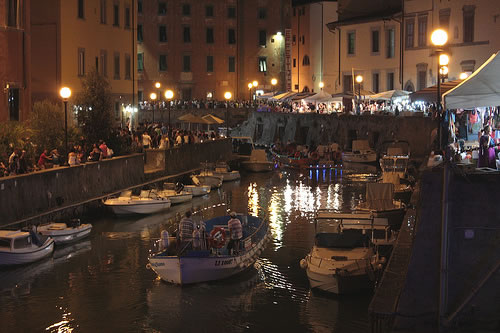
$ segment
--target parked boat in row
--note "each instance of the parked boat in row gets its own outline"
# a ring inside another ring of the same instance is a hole
[[[56,245],[60,245],[75,242],[84,238],[88,236],[92,229],[92,224],[81,224],[80,219],[75,219],[65,223],[55,223],[43,224],[37,227],[37,232],[45,236],[51,237],[54,241]]]
[[[344,152],[342,155],[342,162],[368,163],[373,163],[377,161],[377,154],[369,145],[368,140],[352,140],[352,152]]]
[[[274,167],[274,163],[268,160],[266,151],[263,149],[253,149],[248,161],[242,161],[241,164],[247,171],[254,172],[265,172],[272,171]]]
[[[154,190],[142,190],[139,196],[133,196],[131,191],[125,191],[115,198],[109,198],[103,201],[103,204],[111,209],[116,215],[133,214],[152,214],[170,208],[171,202],[168,198],[159,196]]]

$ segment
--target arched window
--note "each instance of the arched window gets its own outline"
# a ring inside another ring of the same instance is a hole
[[[303,58],[302,65],[304,66],[308,66],[310,65],[310,61],[308,55],[305,55]]]
[[[308,86],[304,86],[302,93],[303,92],[309,92],[309,90]]]
[[[409,80],[410,81],[407,81],[404,87],[404,89],[405,91],[414,92],[415,90],[413,83]]]

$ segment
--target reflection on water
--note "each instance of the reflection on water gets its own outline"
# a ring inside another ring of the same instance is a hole
[[[364,193],[364,181],[376,178],[376,173],[359,166],[359,169],[335,169],[300,172],[278,171],[268,174],[247,174],[238,182],[229,183],[210,194],[156,215],[119,217],[107,214],[93,221],[94,227],[89,239],[68,247],[58,248],[51,258],[31,265],[0,271],[1,332],[26,331],[69,332],[73,331],[92,332],[96,331],[197,332],[248,332],[275,331],[306,332],[368,332],[367,308],[371,295],[360,295],[344,298],[311,292],[305,272],[299,266],[299,260],[305,256],[313,244],[314,232],[313,219],[315,211],[320,208],[328,208],[340,211],[353,207]],[[253,268],[227,280],[182,287],[164,283],[145,267],[151,240],[159,237],[162,230],[175,231],[181,217],[188,210],[198,211],[197,218],[206,219],[233,211],[268,216],[273,239]]]

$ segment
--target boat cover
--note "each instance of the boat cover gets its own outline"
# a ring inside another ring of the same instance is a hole
[[[316,234],[315,238],[315,242],[316,246],[328,248],[336,248],[351,249],[359,247],[364,247],[368,245],[369,236],[363,235],[360,230],[351,230],[347,229],[340,233],[320,233]]]
[[[367,183],[366,188],[366,205],[368,209],[377,210],[386,210],[394,208],[393,200],[394,190],[394,185],[391,183]]]

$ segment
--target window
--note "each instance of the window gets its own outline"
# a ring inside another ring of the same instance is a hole
[[[236,18],[236,8],[234,7],[228,7],[227,10],[227,17],[232,19]]]
[[[186,26],[184,27],[183,28],[183,40],[186,44],[187,43],[191,42],[190,33],[190,27]]]
[[[378,93],[379,91],[379,73],[373,73],[372,78],[372,88],[373,92]]]
[[[445,30],[448,31],[449,29],[449,25],[451,9],[449,8],[445,9],[440,9],[439,12],[439,19],[440,27]]]
[[[141,102],[144,100],[144,94],[142,90],[138,90],[138,94],[137,92],[138,97],[138,101]]]
[[[144,71],[144,53],[138,53],[137,56],[137,68],[138,72],[140,72]]]
[[[260,7],[262,8],[258,8],[258,19],[266,19],[267,17],[267,9],[264,7]]]
[[[473,5],[467,5],[463,7],[463,31],[464,29],[463,39],[464,43],[471,42],[475,41],[474,40],[474,24],[475,6]]]
[[[131,8],[127,7],[125,9],[125,21],[124,26],[126,29],[130,29],[130,9]]]
[[[190,63],[191,57],[189,55],[185,55],[184,57],[183,55],[183,72],[190,72],[191,70],[191,65],[190,67],[191,61]]]
[[[408,48],[413,48],[414,46],[414,20],[412,19],[410,19],[406,21],[406,26],[405,43],[405,47]]]
[[[266,30],[259,30],[259,46],[266,47],[267,35]]]
[[[119,80],[120,78],[120,54],[117,52],[115,52],[114,57],[114,78],[115,80]]]
[[[235,30],[233,29],[228,29],[228,44],[235,44],[236,42],[236,37]]]
[[[190,8],[191,10],[190,4],[183,4],[182,7],[182,15],[185,16],[190,16]]]
[[[113,26],[119,26],[119,3],[114,3],[113,8]]]
[[[210,44],[214,43],[214,29],[212,28],[207,28],[206,31],[206,43]]]
[[[372,48],[371,52],[374,53],[379,53],[379,30],[372,30]]]
[[[165,25],[160,25],[159,28],[159,42],[165,43],[166,41],[167,43],[167,29]]]
[[[125,54],[125,78],[126,80],[130,80],[131,78],[131,59],[130,54]]]
[[[293,61],[293,66],[295,69],[296,65],[296,58],[294,58]]]
[[[229,63],[228,72],[235,72],[235,57],[231,56],[229,58],[228,65]]]
[[[163,54],[160,54],[159,57],[159,71],[167,71],[167,55]]]
[[[392,73],[387,73],[387,90],[394,90],[394,73],[390,72]]]
[[[100,23],[102,24],[106,24],[106,0],[100,0]]]
[[[160,2],[158,2],[158,15],[166,15],[167,11],[167,3],[162,1]]]
[[[138,3],[138,5],[137,9],[139,14],[142,14],[143,10],[143,0],[138,0],[137,5]]]
[[[84,19],[84,0],[78,0],[77,11],[78,18],[83,19]],[[10,5],[10,0],[9,3]]]
[[[100,53],[100,61],[101,65],[100,70],[100,74],[105,77],[107,77],[107,51],[105,50],[101,50]]]
[[[387,30],[387,41],[386,39],[387,45],[387,50],[386,57],[389,58],[393,58],[395,55],[395,29],[393,28],[391,28]]]
[[[208,17],[213,17],[214,15],[214,9],[213,5],[207,5],[205,8],[205,16]]]
[[[14,248],[18,249],[21,248],[25,248],[29,247],[31,243],[31,238],[29,237],[25,237],[27,238],[18,238],[14,240]]]
[[[207,56],[206,63],[207,68],[207,72],[213,72],[214,70],[214,60],[213,56]]]
[[[355,53],[355,32],[349,32],[347,35],[347,51],[348,55],[354,55]]]
[[[424,70],[419,70],[417,73],[417,84],[418,90],[422,90],[422,89],[426,88],[426,83],[427,85],[426,78],[426,71]]]
[[[143,42],[143,27],[140,23],[137,27],[137,41],[139,42]]]
[[[78,76],[84,76],[85,74],[85,49],[83,48],[79,48],[78,51]]]
[[[418,25],[419,23],[418,30],[418,45],[419,47],[423,47],[427,45],[427,16],[420,16],[418,19]]]
[[[310,60],[308,56],[309,55],[305,55],[303,58],[302,65],[305,66],[309,66],[310,64]]]
[[[265,57],[258,57],[259,65],[258,71],[261,72],[267,72],[267,58]]]
[[[8,102],[9,116],[9,120],[14,121],[19,121],[20,101],[19,88],[9,88],[8,91]]]
[[[7,25],[10,27],[17,27],[19,22],[19,0],[8,0],[8,4],[7,11],[8,9],[7,18]]]

